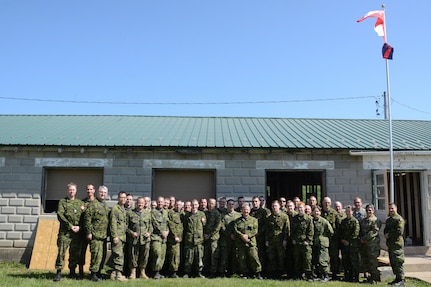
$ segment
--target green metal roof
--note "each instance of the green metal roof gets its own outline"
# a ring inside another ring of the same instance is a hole
[[[200,148],[278,148],[301,149],[354,149],[387,150],[389,145],[388,121],[382,120],[334,119],[249,118],[221,117],[183,117],[137,116],[29,115],[0,115],[0,145],[26,146],[67,146],[90,147],[171,147]],[[431,121],[403,120],[393,120],[393,140],[394,150],[431,150]]]

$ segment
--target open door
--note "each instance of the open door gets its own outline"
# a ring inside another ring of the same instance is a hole
[[[388,190],[389,188],[388,183],[387,170],[377,170],[373,172],[373,203],[375,207],[375,215],[380,219],[386,219],[388,212],[387,208],[388,202]]]

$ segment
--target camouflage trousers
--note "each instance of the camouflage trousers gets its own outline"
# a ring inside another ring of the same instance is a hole
[[[105,263],[107,251],[107,244],[106,239],[102,240],[96,239],[92,239],[90,242],[90,251],[91,255],[90,270],[92,272],[99,272],[102,270]]]
[[[69,232],[65,233],[60,233],[58,236],[57,241],[58,253],[55,265],[56,270],[60,270],[64,268],[65,263],[64,261],[67,250],[69,247],[69,262],[68,266],[70,270],[74,270],[79,263],[80,259],[81,242],[78,234],[73,234]]]
[[[151,267],[153,271],[158,272],[162,270],[165,261],[166,253],[166,242],[162,241],[152,241],[150,251],[152,260]]]
[[[365,271],[371,274],[371,279],[376,281],[380,281],[380,271],[376,268],[378,267],[377,258],[379,256],[380,252],[380,245],[372,244],[368,244],[370,245],[363,245],[363,248],[361,249],[362,253],[363,254],[361,254],[364,265]]]
[[[202,244],[197,244],[199,245],[188,245],[184,246],[185,259],[184,266],[184,272],[187,274],[193,272],[201,272],[203,269],[203,261],[204,249]]]
[[[255,246],[251,246],[247,243],[239,243],[237,244],[238,264],[238,272],[241,274],[245,274],[247,271],[251,273],[257,273],[262,271],[262,267],[259,259],[258,252],[258,248]]]
[[[175,243],[168,243],[167,246],[167,262],[168,270],[171,272],[177,272],[179,268],[181,261],[181,244],[182,243],[179,242]]]
[[[270,242],[269,246],[267,248],[267,253],[269,266],[268,267],[270,272],[282,272],[280,275],[284,273],[286,270],[285,271],[286,259],[286,250],[283,246],[281,242]]]
[[[329,251],[328,247],[323,247],[319,245],[313,245],[312,250],[312,261],[313,269],[315,270],[316,274],[321,276],[322,275],[328,274],[329,270],[328,265],[329,267]]]
[[[149,241],[142,244],[136,243],[138,244],[130,244],[128,253],[130,259],[128,263],[127,263],[130,268],[138,268],[143,269],[147,268],[150,251],[150,241]]]
[[[345,277],[348,279],[352,279],[355,275],[360,273],[360,260],[359,256],[360,250],[359,246],[353,245],[349,245],[351,246],[346,246],[342,247],[341,251],[342,255],[342,261],[344,272]]]
[[[220,256],[219,261],[218,272],[223,274],[228,273],[226,274],[231,274],[235,273],[238,265],[237,260],[236,248],[235,243],[233,240],[229,240],[231,241],[223,242],[219,242]]]
[[[388,250],[390,262],[393,272],[396,276],[397,279],[404,279],[404,270],[403,265],[405,260],[404,257],[404,251],[403,246],[392,245],[388,245]]]
[[[312,275],[311,274],[312,268],[312,247],[309,245],[301,245],[297,244],[293,246],[294,265],[295,275],[296,277],[300,276],[304,273],[308,276]]]
[[[208,239],[204,244],[204,270],[207,272],[216,273],[218,267],[220,254],[220,250],[218,246],[218,240],[214,240]]]
[[[124,242],[120,240],[117,244],[114,244],[113,241],[111,245],[112,251],[112,255],[113,266],[114,270],[123,272],[124,260],[124,254],[125,242]]]
[[[328,250],[329,252],[330,272],[331,270],[332,274],[338,274],[340,271],[340,259],[339,254],[340,254],[339,250],[339,246],[338,243],[334,237],[330,242],[330,245]]]

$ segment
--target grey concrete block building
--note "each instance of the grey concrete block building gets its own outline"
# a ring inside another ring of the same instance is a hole
[[[0,119],[0,260],[29,262],[39,217],[55,213],[59,199],[66,196],[66,186],[70,181],[78,184],[78,198],[85,198],[85,184],[108,185],[110,198],[115,201],[118,191],[125,191],[136,196],[175,196],[181,199],[220,197],[235,198],[243,195],[247,200],[256,195],[266,197],[268,203],[282,196],[288,198],[299,197],[304,201],[313,194],[319,199],[328,196],[345,204],[352,204],[355,197],[361,197],[364,203],[376,204],[379,217],[385,219],[388,199],[389,162],[388,123],[383,120],[297,119],[263,118],[170,117],[126,116],[30,116],[2,115]],[[414,246],[431,246],[431,134],[431,121],[393,121],[394,157],[394,197],[400,212],[407,221],[406,234]]]

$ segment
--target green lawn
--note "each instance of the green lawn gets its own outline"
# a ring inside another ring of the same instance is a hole
[[[104,280],[99,282],[92,282],[87,279],[80,281],[65,278],[67,274],[67,272],[60,282],[53,282],[54,272],[28,270],[24,265],[12,263],[0,263],[0,286],[38,287],[47,286],[79,286],[84,287],[91,286],[93,287],[98,285],[103,287],[116,286],[125,286],[123,285],[141,287],[147,285],[154,287],[169,286],[176,287],[180,286],[195,287],[242,287],[246,286],[273,287],[284,287],[288,286],[297,287],[304,287],[314,285],[324,285],[330,287],[342,286],[361,287],[367,286],[367,284],[359,284],[347,283],[336,281],[324,283],[318,282],[311,283],[300,281],[287,281],[259,280],[251,279],[247,280],[236,278],[238,279],[167,279],[155,280],[151,279],[147,280],[136,280],[125,282],[116,282],[108,280]],[[429,283],[413,280],[407,280],[406,286],[429,287]],[[376,286],[388,286],[385,281]]]

